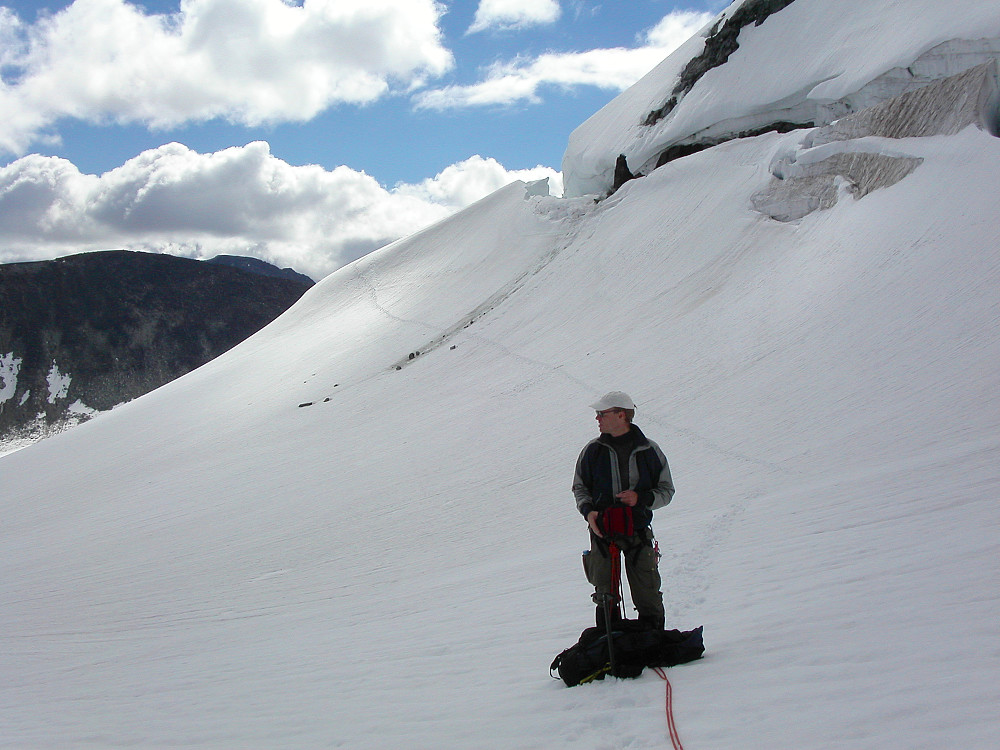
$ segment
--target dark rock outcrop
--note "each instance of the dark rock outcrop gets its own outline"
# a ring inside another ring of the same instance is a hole
[[[51,261],[0,265],[0,437],[80,419],[142,395],[206,363],[265,326],[299,299],[313,282],[270,277],[225,266],[166,255],[121,251],[79,254]]]
[[[628,169],[627,160],[624,154],[620,154],[617,158],[612,189],[612,193],[616,191],[627,182],[637,177]]]
[[[710,70],[726,63],[731,55],[739,48],[738,38],[741,30],[751,24],[758,26],[762,24],[766,18],[791,4],[795,0],[748,0],[720,25],[716,24],[708,35],[703,52],[689,61],[682,70],[667,102],[661,107],[649,113],[643,122],[644,125],[652,125],[667,115],[676,107],[680,97],[690,91],[701,77]]]
[[[669,162],[713,147],[727,141],[736,139],[753,137],[771,132],[787,133],[799,129],[806,129],[815,127],[817,123],[811,122],[796,123],[783,121],[778,121],[759,128],[742,131],[725,137],[714,139],[707,139],[703,141],[690,143],[675,144],[662,151],[654,167],[658,168]]]

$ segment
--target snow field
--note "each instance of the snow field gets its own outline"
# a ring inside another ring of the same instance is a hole
[[[597,426],[587,405],[607,389],[625,389],[638,400],[637,422],[667,453],[678,489],[674,503],[655,514],[669,627],[705,626],[706,660],[670,670],[677,724],[686,748],[889,748],[988,747],[997,733],[998,493],[998,260],[995,249],[1000,141],[972,127],[956,136],[907,140],[897,146],[925,161],[901,183],[784,225],[752,212],[748,198],[768,182],[772,157],[793,147],[801,132],[738,141],[674,162],[606,200],[528,198],[514,185],[440,225],[345,268],[313,289],[285,316],[220,359],[161,389],[62,435],[0,459],[2,528],[0,746],[53,747],[660,748],[667,744],[662,683],[653,675],[568,689],[544,674],[553,656],[572,643],[594,615],[578,557],[587,540],[569,490],[574,460]]]

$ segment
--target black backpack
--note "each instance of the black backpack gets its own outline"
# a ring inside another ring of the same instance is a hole
[[[550,668],[550,676],[555,670],[568,687],[603,679],[608,674],[620,678],[634,678],[639,676],[645,667],[667,667],[696,660],[704,655],[703,627],[688,631],[650,629],[630,619],[617,623],[612,633],[615,663],[612,669],[608,646],[608,637],[603,627],[590,627],[583,631],[578,642],[555,657]]]

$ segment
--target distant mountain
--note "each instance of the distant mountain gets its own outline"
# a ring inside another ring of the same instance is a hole
[[[49,261],[0,265],[0,437],[29,432],[44,432],[62,424],[75,422],[144,394],[204,364],[259,330],[288,308],[314,283],[306,277],[286,278],[278,268],[273,276],[262,273],[263,262],[246,264],[254,273],[221,262],[209,263],[166,255],[123,251],[85,253]]]
[[[268,277],[290,279],[311,285],[315,283],[313,279],[290,268],[280,268],[271,264],[253,257],[226,255],[219,255],[205,262],[232,267]]]

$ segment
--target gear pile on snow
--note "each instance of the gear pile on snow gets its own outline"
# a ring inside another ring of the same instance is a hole
[[[668,667],[700,659],[704,655],[703,627],[688,631],[650,629],[637,621],[625,620],[617,622],[611,633],[614,661],[613,667],[607,635],[603,627],[591,627],[584,630],[578,642],[555,657],[550,668],[550,676],[555,670],[568,687],[603,679],[608,674],[620,678],[634,678],[639,676],[646,667]]]

